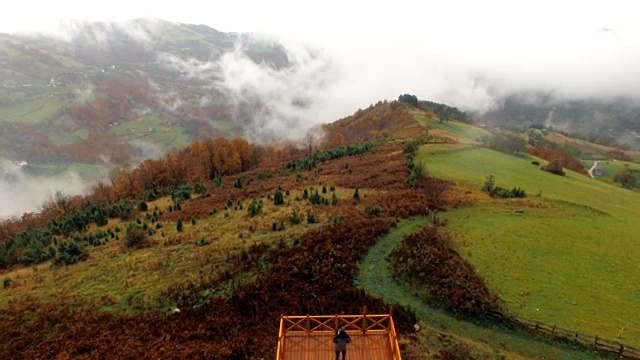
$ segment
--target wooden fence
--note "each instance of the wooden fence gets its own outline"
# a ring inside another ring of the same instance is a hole
[[[521,328],[538,335],[568,343],[578,345],[586,349],[591,349],[606,353],[615,355],[623,359],[640,360],[640,348],[626,345],[620,342],[604,339],[597,336],[588,335],[558,327],[555,325],[551,325],[541,322],[519,317],[509,314],[495,312],[487,314],[492,318],[504,323]]]
[[[366,306],[361,315],[332,315],[312,316],[308,315],[304,316],[281,316],[276,359],[281,360],[283,355],[283,350],[287,333],[306,333],[310,335],[313,333],[333,333],[342,327],[350,331],[360,331],[364,336],[369,332],[386,334],[391,348],[392,356],[392,360],[401,360],[401,355],[398,343],[398,339],[394,323],[391,314],[367,314]]]

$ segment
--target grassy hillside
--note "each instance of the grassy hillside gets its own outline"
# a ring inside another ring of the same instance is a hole
[[[488,136],[490,133],[484,129],[472,125],[457,121],[442,121],[436,118],[427,118],[424,111],[418,110],[413,110],[411,112],[417,122],[425,128],[429,129],[429,133],[435,137],[452,140],[459,143],[479,143],[483,137]]]
[[[478,193],[488,175],[494,175],[497,185],[507,188],[519,186],[527,191],[529,198],[521,200],[494,200],[478,194],[482,200],[472,206],[453,210],[442,216],[450,221],[448,226],[465,255],[487,279],[492,287],[503,297],[512,312],[534,319],[583,332],[640,346],[640,307],[637,303],[640,286],[633,280],[640,276],[640,269],[634,265],[639,256],[637,234],[640,229],[636,220],[640,215],[640,195],[569,171],[565,177],[549,174],[532,165],[530,158],[508,155],[484,148],[457,145],[426,145],[421,148],[419,157],[431,175],[453,180],[472,193]]]
[[[408,287],[397,282],[392,276],[387,259],[389,254],[406,236],[419,231],[430,222],[426,217],[418,217],[400,221],[397,226],[382,237],[378,241],[369,251],[361,263],[357,281],[358,286],[388,302],[414,310],[423,330],[419,335],[419,352],[436,357],[437,349],[450,348],[452,344],[460,344],[476,358],[529,359],[551,358],[558,359],[598,359],[598,355],[557,344],[542,342],[525,333],[497,327],[485,327],[470,322],[457,319],[445,312],[428,305]]]
[[[173,23],[156,19],[137,19],[124,23],[75,22],[68,41],[39,36],[1,35],[0,41],[0,157],[40,165],[56,165],[58,169],[66,169],[70,164],[128,165],[175,150],[183,149],[194,140],[225,135],[230,137],[240,135],[244,126],[252,123],[254,114],[262,111],[259,99],[250,104],[231,101],[220,88],[216,89],[214,71],[193,71],[203,64],[211,63],[240,44],[243,52],[256,63],[267,63],[280,69],[289,65],[287,55],[281,46],[233,33],[222,33],[206,26]]]
[[[616,175],[623,170],[625,166],[629,166],[630,169],[635,170],[640,170],[640,164],[631,162],[612,160],[610,159],[600,160],[600,166],[604,173],[600,176],[594,174],[596,179],[602,180],[613,184],[614,179]],[[589,166],[593,166],[593,161],[589,161]],[[620,186],[618,183],[616,186]]]
[[[327,149],[311,154],[291,148],[254,147],[240,139],[200,141],[165,159],[147,161],[131,172],[123,170],[114,175],[112,186],[104,185],[88,198],[55,199],[42,214],[0,224],[1,328],[12,330],[0,333],[0,352],[25,354],[25,358],[96,357],[111,351],[139,358],[249,358],[273,356],[280,314],[356,313],[365,305],[373,312],[385,312],[393,303],[406,359],[437,359],[440,351],[463,343],[478,358],[590,358],[597,355],[554,343],[542,343],[527,333],[471,323],[428,305],[420,290],[390,276],[387,255],[410,234],[425,226],[427,209],[452,210],[438,212],[467,260],[471,261],[513,313],[579,331],[634,344],[640,336],[640,310],[634,304],[640,289],[628,280],[640,276],[633,266],[636,257],[633,221],[640,213],[637,195],[570,171],[564,178],[541,171],[528,156],[516,157],[480,147],[480,138],[489,134],[486,130],[455,121],[443,122],[398,103],[382,103],[333,124],[330,141],[341,143],[373,138],[373,142]],[[130,119],[110,126],[111,131],[128,140],[156,136],[162,131],[180,133],[166,118],[149,113],[144,121]],[[488,175],[494,175],[497,186],[525,188],[530,197],[517,200],[493,200],[479,190]],[[456,271],[476,272],[472,267],[449,266],[452,275],[440,278],[452,290],[467,294]],[[87,255],[62,266],[59,261],[67,244],[80,243]],[[87,174],[100,174],[101,168],[85,163],[74,168]],[[418,176],[415,164],[423,164],[432,178]],[[133,234],[145,239],[138,245],[126,246]],[[426,331],[414,335],[412,326],[417,320]],[[39,166],[38,171],[51,173],[63,167]],[[407,152],[424,141],[414,160]],[[182,309],[179,314],[166,314],[173,306]],[[275,204],[276,191],[282,194],[282,203]],[[115,209],[128,200],[128,210]]]
[[[252,219],[247,213],[248,201],[241,209],[236,202],[229,210],[220,209],[206,218],[196,220],[192,223],[185,218],[183,233],[177,233],[177,221],[160,221],[152,223],[148,219],[157,207],[165,212],[172,203],[168,197],[148,203],[149,211],[139,213],[137,218],[152,228],[157,228],[156,233],[148,238],[144,247],[140,249],[127,249],[124,242],[126,223],[119,220],[113,220],[106,226],[92,228],[89,233],[117,229],[118,239],[113,239],[91,251],[91,260],[73,266],[55,267],[48,263],[4,272],[1,277],[12,280],[12,291],[7,292],[0,300],[0,308],[27,296],[43,301],[51,301],[61,296],[76,296],[98,305],[104,310],[121,312],[165,310],[170,304],[162,300],[162,295],[169,287],[191,282],[198,283],[203,275],[221,272],[229,267],[229,259],[241,255],[242,251],[256,244],[274,245],[281,241],[290,242],[320,224],[309,224],[305,221],[292,226],[287,222],[286,228],[280,231],[272,231],[271,224],[287,218],[294,210],[303,218],[312,208],[308,202],[298,202],[285,206],[275,206],[264,197],[265,203],[261,216]],[[228,280],[209,290],[209,295],[222,295],[229,296],[238,285],[251,279],[255,275],[248,271]],[[303,195],[301,191],[286,197],[287,201]],[[337,194],[344,198],[348,191],[338,189]]]

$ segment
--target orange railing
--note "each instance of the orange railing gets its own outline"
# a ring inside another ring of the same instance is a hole
[[[277,355],[276,358],[277,360],[281,360],[283,355],[285,339],[284,336],[284,321],[283,317],[281,317],[280,322],[280,327],[278,339]]]
[[[276,360],[283,360],[284,349],[287,333],[293,332],[298,334],[304,332],[308,334],[313,333],[333,333],[339,328],[344,326],[346,331],[361,331],[364,336],[369,332],[387,334],[392,354],[392,360],[401,360],[401,356],[396,331],[391,314],[367,314],[366,307],[361,315],[327,315],[313,316],[309,315],[303,316],[281,316]]]

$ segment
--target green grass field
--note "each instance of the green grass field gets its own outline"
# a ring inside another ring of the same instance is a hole
[[[48,164],[30,163],[28,167],[25,168],[28,173],[38,176],[53,176],[67,171],[77,174],[85,180],[103,179],[107,178],[109,174],[109,169],[103,165],[99,165],[82,163],[60,164]]]
[[[431,129],[436,129],[450,136],[458,141],[467,143],[472,142],[479,142],[484,137],[489,135],[490,133],[484,129],[480,128],[464,123],[456,121],[448,121],[440,122],[437,118],[427,119],[422,110],[414,110],[409,112],[411,112],[418,123],[424,127]]]
[[[41,121],[67,105],[66,101],[55,96],[43,96],[33,100],[24,101],[11,105],[0,106],[0,121],[23,122],[34,124]]]
[[[108,167],[101,165],[90,164],[82,163],[71,163],[67,168],[67,170],[76,173],[85,179],[104,179],[108,177],[110,171]]]
[[[529,198],[518,200],[492,200],[488,197],[473,206],[450,211],[441,216],[449,221],[448,227],[464,254],[486,278],[491,286],[505,301],[509,310],[523,316],[577,331],[640,346],[640,284],[636,281],[640,276],[637,260],[640,256],[640,248],[637,235],[640,230],[640,194],[607,184],[570,171],[563,177],[547,173],[532,165],[530,158],[512,156],[484,148],[464,148],[459,145],[426,145],[421,148],[418,157],[431,175],[452,180],[472,192],[479,192],[487,175],[495,175],[496,185],[508,188],[519,186],[527,191]]]
[[[408,288],[396,282],[391,275],[386,257],[405,237],[418,231],[429,223],[423,216],[410,219],[402,220],[373,246],[368,252],[360,264],[356,284],[370,293],[392,304],[396,304],[412,309],[415,313],[423,330],[417,335],[421,347],[418,352],[427,353],[443,346],[439,334],[443,334],[462,344],[471,350],[477,358],[488,359],[598,359],[597,355],[565,346],[541,341],[521,332],[495,327],[480,326],[470,322],[458,320],[444,312],[433,308],[426,304]]]
[[[84,135],[84,131],[79,130],[73,133],[61,131],[47,133],[52,142],[57,145],[62,145],[69,144],[80,143],[85,140],[87,140],[75,134],[76,133],[81,134],[79,135]],[[88,131],[87,136],[88,138]]]
[[[617,173],[618,173],[624,169],[625,165],[627,165],[632,169],[636,170],[640,170],[640,164],[625,161],[609,160],[604,160],[600,163],[604,172],[602,176],[596,176],[596,180],[597,179],[605,181],[611,181],[612,183]],[[591,165],[593,165],[593,161],[591,161]]]
[[[229,121],[219,120],[212,121],[212,122],[216,129],[217,129],[222,132],[226,132],[230,130],[231,130],[234,124],[233,123]]]
[[[117,135],[125,137],[130,142],[143,141],[147,141],[161,146],[163,151],[167,151],[173,149],[181,149],[189,145],[190,141],[183,128],[177,125],[171,123],[165,118],[161,116],[146,116],[139,119],[123,122],[111,128],[111,131]]]

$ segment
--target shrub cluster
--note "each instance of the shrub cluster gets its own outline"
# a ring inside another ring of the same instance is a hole
[[[502,308],[497,296],[491,293],[484,280],[469,263],[465,261],[455,249],[450,239],[437,231],[435,227],[426,227],[421,231],[406,238],[389,256],[393,275],[398,278],[408,282],[417,289],[425,289],[427,301],[446,310],[460,315],[482,317],[491,312],[500,312]]]
[[[125,238],[125,246],[128,248],[132,248],[142,246],[146,238],[147,234],[143,228],[139,226],[136,222],[130,222],[127,226]]]
[[[424,180],[425,176],[424,172],[424,168],[421,163],[416,164],[413,153],[409,153],[406,157],[406,164],[408,173],[408,177],[407,182],[411,187],[416,187]]]
[[[381,207],[377,205],[367,205],[365,208],[365,213],[369,214],[370,215],[376,216],[380,215],[381,211]]]
[[[50,221],[48,227],[51,233],[57,235],[63,235],[67,236],[73,232],[80,232],[85,230],[90,223],[94,223],[98,226],[103,226],[107,224],[109,218],[120,218],[125,220],[129,218],[133,211],[133,203],[129,200],[123,200],[110,206],[104,203],[92,203],[88,205],[83,209],[61,217],[59,219]]]
[[[495,185],[495,181],[493,175],[489,175],[486,180],[483,186],[482,190],[488,193],[491,197],[504,198],[522,198],[526,197],[526,191],[518,187],[514,187],[513,189],[509,190]]]
[[[342,146],[331,149],[322,151],[317,151],[311,155],[308,155],[301,159],[289,161],[286,165],[286,168],[294,171],[301,170],[310,170],[314,168],[317,163],[321,163],[326,161],[340,158],[346,156],[352,156],[366,153],[372,150],[373,146],[371,142],[362,142],[364,143]]]
[[[318,205],[329,205],[329,200],[323,196],[319,194],[317,190],[315,190],[313,194],[309,197],[309,202],[310,200],[311,204]]]
[[[171,191],[171,197],[174,202],[179,203],[183,201],[187,200],[191,198],[191,191],[190,187],[185,185],[182,185],[175,188]]]
[[[289,218],[290,223],[294,225],[300,224],[302,220],[296,210],[294,209]]]
[[[248,210],[247,210],[250,217],[253,217],[261,213],[263,205],[262,200],[259,200],[253,199],[249,206],[248,205]]]
[[[274,205],[280,205],[284,204],[284,197],[282,192],[280,188],[276,189],[273,199],[274,203]]]
[[[53,261],[54,265],[59,266],[64,266],[73,264],[84,260],[88,257],[88,253],[84,246],[80,243],[73,240],[60,244],[58,248],[57,254]]]

